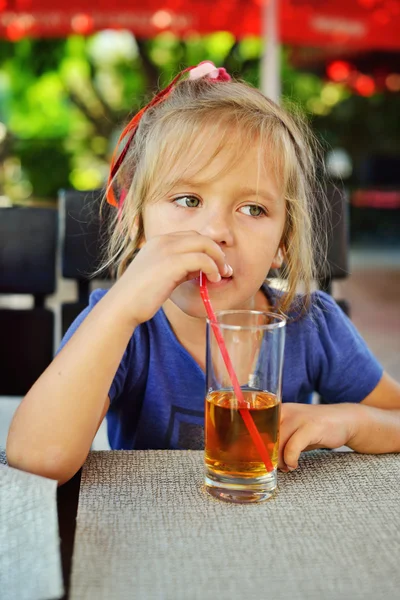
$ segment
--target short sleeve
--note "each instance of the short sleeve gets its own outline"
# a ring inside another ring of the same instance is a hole
[[[90,295],[88,307],[81,312],[71,325],[65,334],[57,351],[58,354],[61,350],[71,338],[88,315],[97,303],[104,297],[107,292],[105,289],[96,289]],[[131,340],[124,354],[121,362],[116,373],[109,392],[110,401],[113,402],[114,399],[120,395],[125,385],[128,369],[130,362],[130,355],[132,351],[133,337]]]
[[[331,296],[323,292],[316,292],[313,296],[313,307],[310,314],[312,322],[310,341],[311,345],[309,351],[311,355],[315,388],[325,402],[331,403],[350,402],[356,403],[362,401],[376,386],[382,377],[383,369],[371,352],[363,339],[350,320],[343,312]]]

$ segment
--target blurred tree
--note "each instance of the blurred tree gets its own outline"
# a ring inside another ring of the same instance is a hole
[[[0,145],[3,168],[0,172],[4,192],[18,202],[33,196],[55,198],[59,188],[73,186],[79,189],[88,189],[101,185],[106,177],[110,152],[127,117],[146,101],[159,85],[165,85],[182,67],[208,59],[226,67],[231,73],[257,86],[262,43],[257,37],[236,41],[230,33],[222,32],[203,37],[194,36],[184,41],[167,32],[151,40],[136,39],[128,32],[105,31],[90,37],[74,36],[61,40],[21,40],[14,43],[0,40],[0,125],[5,123],[3,139],[8,142]],[[283,103],[296,103],[310,116],[314,127],[326,146],[346,148],[355,161],[365,153],[400,153],[399,123],[396,112],[396,94],[377,94],[370,97],[353,96],[343,85],[325,81],[316,75],[297,71],[290,66],[290,49],[283,49],[282,57]]]

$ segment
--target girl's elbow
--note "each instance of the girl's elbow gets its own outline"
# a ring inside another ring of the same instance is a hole
[[[14,468],[36,475],[57,481],[58,486],[62,485],[72,478],[82,465],[68,458],[60,448],[46,449],[45,453],[33,452],[26,448],[20,447],[15,441],[7,439],[6,453],[8,465]]]

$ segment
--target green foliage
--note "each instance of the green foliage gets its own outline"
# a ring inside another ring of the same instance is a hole
[[[70,185],[70,179],[71,163],[70,158],[64,147],[62,138],[57,139],[40,139],[22,140],[16,143],[15,148],[15,152],[19,157],[26,177],[29,181],[34,191],[40,190],[40,196],[45,197],[54,197],[54,194],[61,188],[68,188]]]
[[[259,62],[263,47],[260,38],[250,37],[237,42],[228,31],[201,37],[194,35],[184,41],[167,32],[151,40],[136,40],[129,32],[117,32],[103,32],[90,37],[72,36],[64,40],[21,40],[15,43],[0,41],[0,121],[6,124],[8,131],[6,138],[0,142],[0,157],[3,161],[2,193],[8,193],[13,199],[21,201],[31,196],[55,198],[59,188],[73,185],[83,190],[100,185],[106,177],[111,150],[126,119],[144,103],[159,86],[165,86],[181,68],[211,59],[219,66],[224,66],[234,75],[259,87]],[[290,49],[282,49],[282,73],[283,103],[295,103],[311,118],[314,129],[328,146],[340,146],[347,149],[356,161],[364,153],[399,152],[399,130],[396,97],[381,94],[368,98],[353,96],[342,86],[324,81],[316,75],[297,71],[290,65]]]

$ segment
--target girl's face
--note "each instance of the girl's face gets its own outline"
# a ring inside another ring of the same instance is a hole
[[[286,211],[281,187],[273,171],[260,161],[259,145],[255,143],[239,160],[233,160],[233,143],[226,146],[202,169],[191,176],[190,169],[186,169],[182,179],[167,189],[163,199],[145,204],[143,215],[145,240],[164,234],[194,230],[218,243],[226,255],[226,259],[233,269],[233,277],[228,279],[223,278],[218,284],[209,284],[210,298],[215,309],[230,309],[253,308],[254,299],[270,269],[280,266],[281,259],[279,247],[284,228]],[[189,316],[204,317],[205,311],[200,297],[198,280],[184,282],[174,290],[171,300]],[[202,156],[211,156],[215,150],[215,140],[202,142]]]

